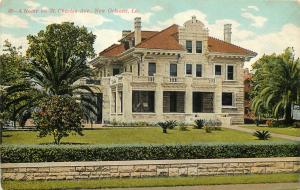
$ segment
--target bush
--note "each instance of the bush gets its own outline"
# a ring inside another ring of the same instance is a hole
[[[188,131],[187,126],[187,124],[183,122],[181,122],[177,125],[179,126],[179,131]]]
[[[267,126],[270,127],[271,127],[273,122],[271,121],[273,120],[267,120],[266,123]]]
[[[270,131],[266,131],[264,130],[262,131],[258,131],[254,132],[253,136],[257,137],[259,140],[269,140],[267,139],[271,138],[271,136],[269,132]]]
[[[162,122],[158,122],[157,125],[161,127],[163,129],[163,133],[167,133],[167,129],[174,129],[176,127],[177,123],[175,120],[167,120],[169,121]]]
[[[83,113],[81,109],[79,104],[71,97],[67,96],[52,96],[44,99],[40,102],[37,109],[33,113],[33,119],[36,126],[39,132],[38,137],[44,137],[48,135],[52,135],[54,139],[54,144],[60,144],[60,140],[64,137],[68,137],[71,132],[74,132],[74,134],[83,135],[82,130],[83,125],[81,123]]]
[[[193,122],[195,123],[194,126],[195,129],[202,129],[204,127],[205,121],[206,120],[200,119],[196,120]]]
[[[220,120],[216,119],[217,120],[211,120],[205,121],[204,125],[206,126],[204,128],[207,133],[211,133],[212,131],[216,131],[216,130],[220,131],[221,129],[222,122]]]
[[[177,145],[109,145],[58,145],[5,145],[1,146],[1,153],[2,163],[17,163],[40,162],[58,162],[81,161],[107,161],[130,160],[154,160],[177,159],[202,159],[225,158],[237,158],[272,157],[296,157],[300,156],[300,145],[295,143],[254,143],[250,144],[199,144]]]
[[[293,123],[293,127],[296,128],[300,128],[300,121],[296,121]]]

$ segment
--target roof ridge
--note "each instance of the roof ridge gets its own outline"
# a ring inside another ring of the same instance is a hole
[[[258,54],[253,51],[248,49],[247,49],[235,44],[227,42],[223,40],[221,40],[217,38],[212,36],[207,36],[210,38],[220,41],[229,45],[235,46],[235,47],[239,48],[244,49],[256,55]]]
[[[145,39],[145,40],[140,42],[139,44],[135,45],[135,47],[139,46],[141,44],[146,42],[159,34],[160,34],[170,28],[174,26],[178,26],[177,27],[179,26],[176,24],[172,24],[172,25],[158,32],[149,38]]]
[[[133,29],[133,31],[127,34],[127,35],[123,37],[118,41],[120,41],[127,37],[136,31],[134,31]],[[158,32],[159,34],[159,31],[156,31],[152,30],[154,31],[148,30],[141,30],[141,32]]]
[[[110,50],[115,48],[120,45],[121,45],[123,44],[119,44],[113,43],[113,44],[105,49],[98,54],[101,55],[99,54],[104,53]]]

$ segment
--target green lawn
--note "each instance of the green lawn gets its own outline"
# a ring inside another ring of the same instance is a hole
[[[11,190],[44,190],[57,189],[55,190],[64,189],[79,189],[83,188],[85,189],[108,188],[137,187],[153,187],[157,186],[161,187],[166,186],[183,186],[206,185],[229,184],[240,184],[263,183],[278,183],[297,182],[299,178],[299,174],[260,174],[258,175],[251,175],[229,176],[211,176],[189,177],[173,177],[165,178],[161,177],[157,178],[127,178],[92,180],[83,180],[61,181],[3,181],[2,185],[3,185],[4,190],[8,189]]]
[[[194,129],[190,128],[189,131],[168,130],[168,134],[163,134],[161,128],[106,128],[98,130],[84,130],[84,136],[72,135],[66,138],[62,138],[62,142],[67,143],[99,144],[187,144],[191,143],[212,142],[263,142],[276,141],[287,142],[288,140],[281,139],[277,138],[272,138],[268,141],[260,141],[250,134],[246,133],[228,129],[222,129],[222,131],[214,131],[211,133],[207,133],[202,129]],[[4,144],[38,144],[51,143],[53,140],[52,136],[48,136],[44,138],[37,138],[37,132],[33,131],[5,131],[3,140]]]
[[[278,128],[274,127],[260,126],[258,127],[254,125],[243,125],[240,127],[247,128],[257,130],[266,130],[274,133],[283,134],[287,135],[300,137],[300,128],[286,127]]]

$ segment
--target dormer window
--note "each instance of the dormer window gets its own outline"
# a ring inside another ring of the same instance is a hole
[[[192,53],[192,41],[191,40],[187,40],[186,43],[186,47],[187,53]]]
[[[202,53],[202,41],[196,41],[196,53]]]
[[[124,44],[125,51],[126,50],[130,48],[129,41],[125,41]]]

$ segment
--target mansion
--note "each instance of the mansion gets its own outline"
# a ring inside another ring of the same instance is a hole
[[[231,24],[224,24],[224,41],[210,36],[209,32],[203,23],[194,16],[190,20],[186,21],[183,26],[172,25],[160,31],[143,31],[141,25],[141,18],[137,17],[134,21],[134,30],[124,30],[118,43],[111,46],[99,53],[98,57],[90,62],[98,73],[97,80],[86,80],[87,84],[98,86],[100,90],[99,97],[99,110],[98,122],[134,122],[138,121],[153,122],[168,120],[175,120],[187,122],[191,122],[196,119],[220,119],[223,123],[234,124],[240,124],[244,122],[244,62],[258,55],[254,52],[231,43]]]

